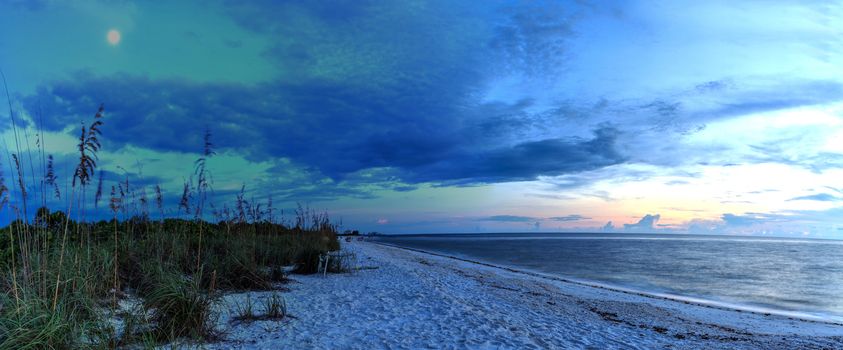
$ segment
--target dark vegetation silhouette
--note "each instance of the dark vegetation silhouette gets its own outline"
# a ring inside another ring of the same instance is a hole
[[[299,205],[290,221],[273,211],[271,196],[266,202],[245,199],[245,183],[234,199],[233,210],[226,204],[217,209],[212,201],[213,183],[209,163],[214,154],[210,130],[205,130],[200,156],[183,188],[176,210],[168,211],[164,204],[164,193],[159,185],[153,186],[151,202],[145,186],[130,183],[130,173],[123,168],[124,178],[109,182],[98,167],[98,153],[102,147],[100,138],[107,127],[106,108],[101,104],[88,124],[82,123],[77,145],[78,161],[69,179],[62,179],[57,172],[53,155],[46,154],[42,130],[37,129],[33,146],[25,129],[21,128],[6,87],[14,145],[5,149],[10,178],[6,179],[0,170],[0,212],[10,217],[10,224],[0,229],[0,349],[43,349],[108,348],[137,343],[153,345],[181,338],[206,339],[215,337],[213,306],[221,292],[241,290],[267,290],[286,279],[284,266],[296,265],[299,273],[315,273],[319,254],[339,249],[338,227],[326,214]],[[268,303],[265,317],[278,318],[286,316],[286,307],[279,295]],[[97,210],[103,198],[108,201],[108,220],[91,220],[90,204]],[[65,203],[63,208],[48,208],[47,203]],[[34,214],[26,212],[29,207],[38,207]],[[7,187],[7,183],[16,185],[16,191]],[[35,126],[42,125],[39,114]]]

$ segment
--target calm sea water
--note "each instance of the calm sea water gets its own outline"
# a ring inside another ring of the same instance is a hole
[[[805,315],[839,322],[843,321],[843,241],[778,238],[704,236],[693,235],[571,234],[525,234],[484,234],[381,236],[377,240],[393,244],[444,253],[576,279],[654,293],[701,299],[723,304]]]

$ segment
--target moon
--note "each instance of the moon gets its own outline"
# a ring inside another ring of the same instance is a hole
[[[121,40],[121,34],[118,30],[114,29],[110,29],[112,30],[109,30],[106,37],[109,44],[113,46],[115,46],[119,44]]]

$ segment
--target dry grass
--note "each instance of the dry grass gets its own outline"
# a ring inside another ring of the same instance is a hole
[[[247,322],[271,320],[280,320],[287,317],[287,307],[283,296],[277,293],[273,293],[268,297],[263,299],[262,305],[263,313],[257,313],[257,310],[251,298],[251,294],[247,294],[246,298],[244,302],[236,306],[235,315],[232,319],[233,322]]]

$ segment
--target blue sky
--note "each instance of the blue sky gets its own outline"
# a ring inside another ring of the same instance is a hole
[[[218,152],[208,163],[214,175],[214,202],[231,202],[244,183],[248,197],[263,202],[271,195],[277,207],[292,208],[298,201],[341,217],[346,227],[395,233],[424,232],[562,231],[671,232],[784,235],[836,238],[843,234],[843,117],[843,6],[831,3],[775,1],[623,1],[615,2],[561,1],[394,1],[193,1],[167,2],[90,1],[5,1],[0,1],[0,67],[7,77],[13,109],[34,141],[37,126],[44,127],[46,149],[56,157],[60,176],[67,177],[80,121],[89,119],[102,102],[106,112],[100,167],[110,182],[129,174],[138,186],[162,185],[167,203],[173,207],[202,147],[202,130],[209,128]],[[2,129],[7,148],[14,137],[7,122]],[[111,29],[120,33],[119,43],[106,40]]]

